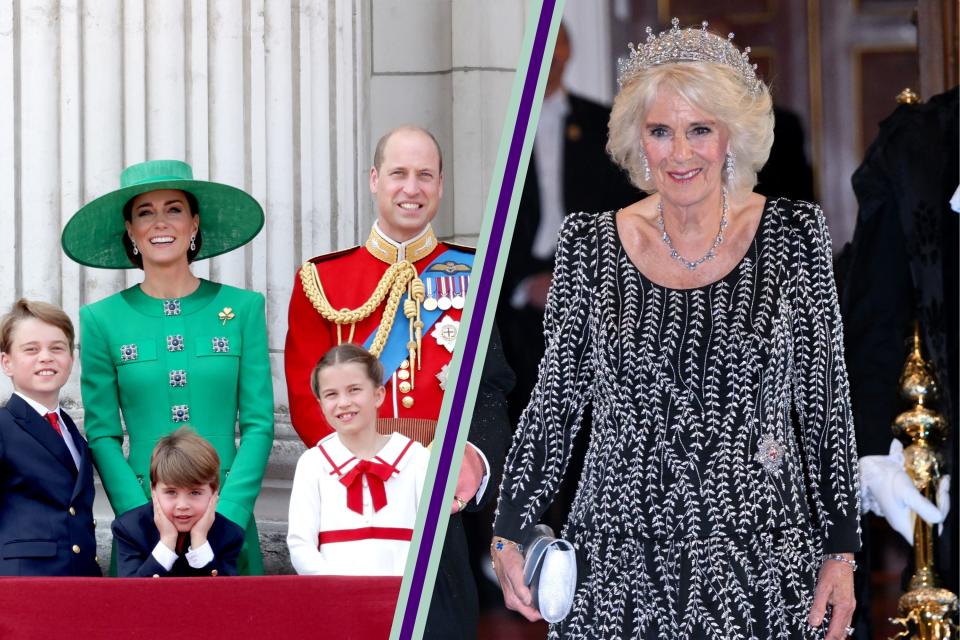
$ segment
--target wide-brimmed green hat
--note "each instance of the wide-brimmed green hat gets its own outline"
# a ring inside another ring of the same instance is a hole
[[[257,201],[244,191],[228,185],[194,179],[191,167],[184,162],[173,160],[153,160],[130,166],[121,173],[120,189],[97,198],[77,211],[64,228],[61,238],[62,247],[69,257],[80,264],[102,268],[133,268],[121,239],[126,233],[122,208],[135,196],[155,190],[175,189],[190,193],[198,202],[202,245],[195,260],[208,258],[228,252],[245,244],[255,237],[264,224],[263,210]]]

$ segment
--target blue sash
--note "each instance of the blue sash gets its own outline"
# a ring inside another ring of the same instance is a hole
[[[401,298],[394,323],[379,358],[384,370],[384,384],[386,384],[408,356],[407,345],[409,338],[409,326],[403,313],[403,306],[408,297],[406,293]],[[475,255],[454,249],[448,249],[433,260],[420,274],[421,279],[425,279],[431,270],[437,265],[441,265],[447,261],[472,266]],[[433,324],[437,322],[443,314],[445,310],[437,309],[429,312],[421,306],[420,316],[424,326],[422,333],[425,338]],[[363,346],[369,350],[376,335],[376,328],[364,341]],[[445,274],[443,270],[433,270],[439,274]]]

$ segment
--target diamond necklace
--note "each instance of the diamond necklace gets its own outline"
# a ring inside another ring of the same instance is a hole
[[[675,248],[670,237],[665,228],[662,196],[657,205],[657,211],[658,215],[656,223],[662,234],[662,239],[664,243],[670,251],[671,258],[675,259],[685,266],[688,270],[694,270],[703,263],[714,258],[716,254],[715,251],[723,241],[723,233],[728,223],[727,216],[728,211],[727,192],[723,187],[721,191],[722,214],[719,229],[712,245],[704,255],[698,259],[693,261],[685,259]]]

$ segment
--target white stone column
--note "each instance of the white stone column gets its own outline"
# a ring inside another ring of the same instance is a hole
[[[527,4],[513,0],[492,0],[484,3],[456,2],[452,4],[452,117],[451,126],[452,148],[448,154],[453,171],[453,234],[459,242],[476,245],[483,211],[489,191],[493,165],[496,160],[505,116],[510,98],[527,16]]]
[[[26,0],[20,4],[19,27],[20,80],[19,91],[20,141],[19,149],[20,203],[17,227],[8,231],[16,234],[18,239],[17,253],[20,263],[18,288],[23,295],[31,298],[46,297],[60,303],[60,259],[57,251],[59,231],[60,168],[59,137],[59,7],[56,0]]]
[[[19,214],[18,172],[20,167],[19,154],[19,80],[20,76],[19,59],[19,15],[14,13],[13,2],[0,3],[0,226],[5,232],[0,235],[0,292],[4,292],[5,303],[11,303],[17,294],[19,285],[16,250],[17,244],[15,231]]]

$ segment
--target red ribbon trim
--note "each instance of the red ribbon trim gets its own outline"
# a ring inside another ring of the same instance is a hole
[[[317,446],[328,462],[333,469],[330,475],[341,475],[341,470],[356,457],[352,456],[341,465],[337,465],[322,445],[318,443]]]
[[[392,466],[396,468],[399,464],[399,463],[414,443],[413,439],[409,439],[406,445],[392,464]],[[387,462],[378,456],[374,459],[380,460],[385,463]]]
[[[373,539],[408,541],[412,540],[413,530],[408,528],[374,527],[365,527],[356,529],[333,530],[320,532],[318,536],[318,546],[325,544]]]

